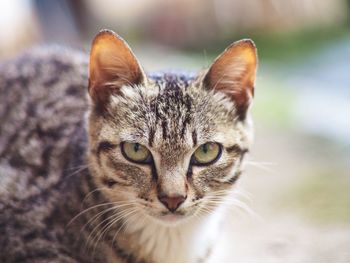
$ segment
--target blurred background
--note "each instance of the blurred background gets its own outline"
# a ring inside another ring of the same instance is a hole
[[[245,173],[240,183],[243,194],[240,198],[250,209],[243,205],[232,216],[232,224],[224,231],[232,231],[233,242],[223,241],[222,247],[230,246],[236,262],[350,262],[350,54],[350,0],[206,0],[85,0],[62,0],[58,1],[38,0],[1,1],[0,16],[0,60],[10,58],[32,46],[49,43],[57,43],[71,46],[88,51],[91,40],[100,29],[107,28],[114,30],[128,41],[146,70],[171,69],[197,70],[208,66],[217,55],[232,42],[241,38],[253,38],[258,48],[260,63],[256,86],[256,95],[253,111],[256,129],[256,142],[247,165]]]

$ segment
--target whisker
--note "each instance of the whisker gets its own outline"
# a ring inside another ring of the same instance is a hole
[[[65,171],[69,171],[73,170],[78,169],[89,167],[89,164],[85,164],[83,165],[73,166],[66,169],[65,170]]]
[[[113,221],[115,217],[118,216],[118,212],[120,212],[116,210],[112,215],[103,220],[93,228],[93,229],[88,236],[86,243],[86,246],[88,246],[90,242],[93,242],[94,242],[95,238],[99,235],[99,231],[98,231],[100,226],[106,223],[106,225],[101,228],[103,229],[109,224],[112,219]],[[96,234],[95,236],[95,232],[96,230]],[[91,241],[90,240],[91,238]]]
[[[86,213],[96,208],[108,205],[118,204],[122,204],[128,202],[126,201],[121,201],[117,202],[109,202],[95,205],[84,210],[72,218],[68,223],[66,227],[69,227],[77,218]]]
[[[81,168],[74,172],[66,176],[68,177],[65,178],[68,178],[80,173],[81,172],[87,169],[88,169],[88,167],[85,167]]]
[[[121,211],[117,211],[110,217],[103,221],[106,221],[112,218],[114,218],[103,227],[102,228],[100,232],[100,236],[97,241],[98,242],[99,240],[114,223],[113,219],[114,220],[118,220],[116,222],[124,216],[130,209],[126,208],[125,210]],[[92,239],[92,240],[93,241],[95,238]],[[132,207],[131,209],[133,209]]]
[[[131,214],[137,209],[134,208],[130,208],[132,209],[127,209],[121,212],[123,213],[119,214],[118,213],[113,215],[115,218],[111,220],[110,221],[104,228],[103,226],[103,231],[97,236],[96,234],[91,241],[91,242],[94,241],[93,250],[93,254],[94,254],[98,244],[100,240],[103,236],[112,226],[123,218],[126,217]],[[114,239],[114,238],[113,236],[112,243],[113,245]],[[124,225],[123,223],[122,227]]]
[[[128,220],[125,220],[121,226],[120,226],[118,230],[115,234],[112,240],[112,244],[114,244],[114,242],[121,229],[123,228],[126,223],[127,225]],[[132,211],[128,214],[124,216],[129,216],[136,213],[137,212],[139,211],[136,209]]]
[[[270,168],[272,166],[277,166],[277,163],[262,162],[258,162],[250,161],[247,160],[245,163],[246,165],[250,165],[251,166],[256,167],[264,171],[269,172],[275,174],[276,174],[276,170],[274,170]],[[269,167],[267,166],[271,166]]]
[[[83,205],[86,199],[91,195],[97,191],[99,191],[103,189],[108,189],[108,187],[99,187],[101,188],[97,188],[93,190],[86,194],[84,198],[81,203],[81,205]]]
[[[230,209],[234,209],[234,210],[231,211],[237,211],[233,208],[238,208],[242,211],[246,213],[250,216],[254,218],[259,218],[260,220],[260,216],[250,207],[245,203],[237,199],[232,199],[220,200],[210,199],[212,200],[208,200],[208,204],[219,205],[225,205]]]
[[[125,203],[127,204],[123,204],[116,206],[116,205],[110,208],[104,210],[95,215],[90,219],[89,220],[83,227],[80,232],[83,232],[87,226],[87,225],[92,224],[94,224],[95,221],[104,214],[112,210],[124,207],[133,204],[131,203]]]

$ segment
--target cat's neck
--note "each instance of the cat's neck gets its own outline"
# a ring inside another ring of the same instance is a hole
[[[205,257],[218,233],[218,227],[223,217],[223,213],[219,208],[216,212],[202,219],[195,218],[195,217],[175,226],[169,226],[161,224],[148,217],[142,218],[135,216],[131,221],[125,232],[126,235],[130,235],[138,244],[140,257],[150,259],[150,262],[160,263],[164,262],[171,263],[201,262],[200,260]]]

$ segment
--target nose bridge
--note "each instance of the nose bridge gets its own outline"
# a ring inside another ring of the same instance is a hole
[[[172,196],[176,196],[180,195],[185,196],[187,191],[186,178],[186,170],[180,162],[168,161],[163,159],[160,163],[159,171],[158,176],[158,193],[162,195]]]

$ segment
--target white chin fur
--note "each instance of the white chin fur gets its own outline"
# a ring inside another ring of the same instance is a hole
[[[219,225],[224,214],[223,210],[219,207],[214,213],[200,220],[196,216],[182,217],[166,216],[162,219],[157,219],[147,216],[139,214],[134,216],[134,219],[130,220],[127,229],[128,232],[138,234],[140,244],[143,249],[142,253],[153,258],[154,263],[189,263],[196,262],[201,256],[205,255],[208,248],[214,241],[216,236],[219,232]]]

